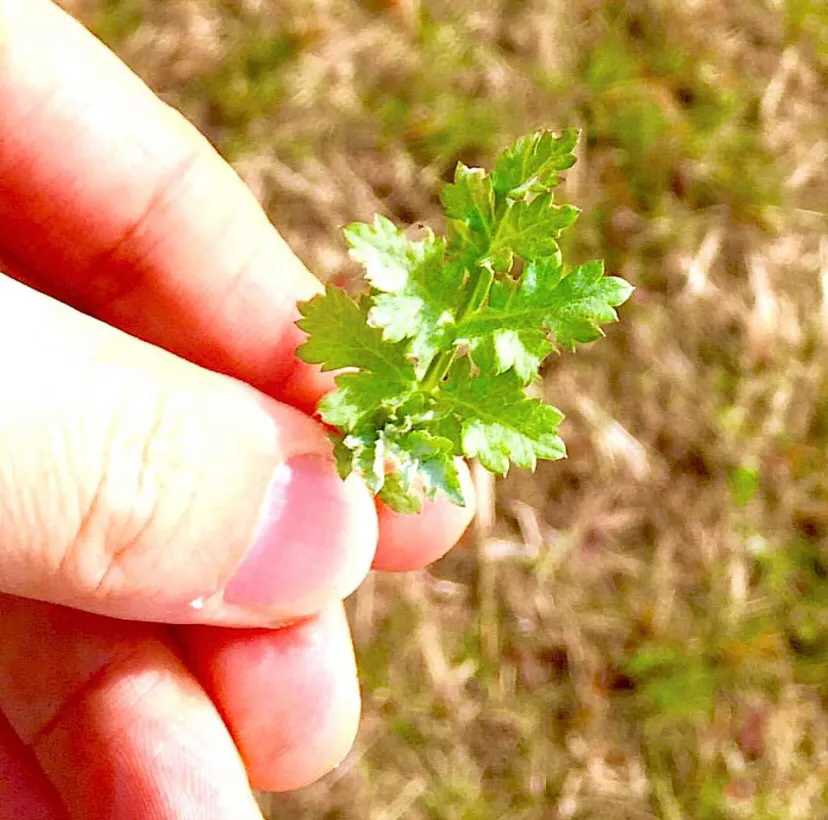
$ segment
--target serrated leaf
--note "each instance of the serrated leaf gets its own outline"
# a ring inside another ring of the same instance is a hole
[[[520,380],[513,374],[471,376],[467,360],[459,360],[437,399],[438,406],[443,413],[456,415],[460,421],[463,454],[471,458],[477,457],[488,470],[505,475],[511,461],[522,467],[534,470],[538,458],[557,459],[565,457],[565,446],[556,431],[563,416],[557,409],[538,400],[525,397]]]
[[[405,402],[409,397],[415,386],[413,381],[405,382],[366,372],[340,374],[336,379],[337,389],[323,397],[318,406],[319,415],[326,423],[344,431],[353,431],[367,420],[376,416],[378,411],[385,410],[391,411]]]
[[[441,193],[441,200],[444,206],[446,217],[466,223],[472,230],[489,235],[494,219],[494,198],[491,181],[485,171],[479,168],[470,168],[459,162],[455,172],[454,183],[444,187]]]
[[[384,439],[373,430],[368,430],[359,435],[346,435],[343,444],[353,451],[353,468],[362,478],[366,485],[375,494],[382,490],[386,477],[385,465],[386,461],[386,448]]]
[[[381,329],[383,333],[383,338],[389,341],[400,341],[410,336],[416,335],[424,305],[423,297],[404,292],[402,293],[381,293],[373,297],[372,304],[368,319],[371,326]]]
[[[416,514],[422,510],[423,502],[422,498],[398,472],[388,474],[381,490],[378,494],[378,498],[388,507],[395,512],[406,514]]]
[[[618,318],[615,308],[624,303],[633,292],[633,287],[623,279],[605,276],[603,262],[595,261],[576,268],[565,277],[557,289],[560,305],[550,326],[558,344],[571,349],[580,343],[593,341],[603,335],[600,325],[615,322]]]
[[[549,131],[543,131],[521,138],[511,147],[501,154],[495,163],[491,176],[493,189],[497,194],[506,196],[512,199],[520,199],[534,192],[549,190],[560,183],[559,172],[566,170],[574,165],[576,160],[574,152],[578,139],[578,132],[574,129],[567,129],[559,135]]]
[[[419,374],[424,371],[437,351],[451,346],[453,329],[460,290],[465,272],[461,266],[443,261],[443,247],[435,245],[430,254],[424,257],[418,265],[412,268],[400,290],[395,293],[380,293],[374,295],[368,321],[373,327],[381,328],[385,339],[394,343],[410,338],[407,350],[409,357],[414,360]]]
[[[340,478],[344,479],[353,472],[354,466],[354,452],[345,445],[345,436],[339,432],[330,434],[329,438],[331,439],[333,446],[333,453]]]
[[[424,429],[400,431],[391,426],[385,428],[382,435],[394,470],[388,473],[379,496],[388,506],[398,511],[416,511],[420,509],[423,497],[433,498],[438,491],[444,493],[456,504],[464,506],[465,502],[458,470],[454,460],[456,453],[455,448],[451,441],[432,434]]]
[[[359,368],[361,372],[340,374],[335,380],[339,389],[327,395],[321,400],[318,411],[324,421],[342,431],[352,432],[384,409],[395,407],[404,402],[415,387],[416,378],[413,367],[406,359],[406,345],[384,342],[381,330],[369,326],[367,322],[368,304],[356,304],[343,291],[329,286],[325,293],[300,306],[303,319],[297,324],[311,336],[297,350],[297,355],[305,362],[322,365],[323,371],[338,368]]]
[[[434,252],[434,244],[441,242],[430,235],[425,240],[414,241],[409,238],[387,218],[377,215],[372,223],[354,223],[343,229],[343,234],[349,246],[349,256],[364,267],[366,279],[377,289],[389,292],[399,291],[405,284],[411,270],[420,265],[425,257]]]
[[[457,468],[454,462],[455,448],[450,440],[433,434],[425,430],[414,430],[395,437],[389,437],[389,451],[398,459],[401,473],[408,476],[413,481],[418,475],[422,482],[422,489],[428,497],[432,498],[438,490],[442,491],[456,504],[464,506],[465,502]]]
[[[562,231],[571,226],[577,219],[580,210],[570,205],[554,205],[551,194],[542,194],[531,200],[522,200],[510,202],[499,223],[489,251],[490,257],[495,258],[507,251],[527,260],[554,255],[560,252],[557,239]]]
[[[297,353],[306,362],[349,371],[336,376],[337,390],[320,402],[320,416],[335,429],[331,436],[340,475],[357,472],[388,506],[398,511],[416,512],[425,498],[440,492],[459,504],[464,503],[456,457],[477,457],[486,468],[504,474],[512,462],[533,470],[538,458],[560,459],[566,452],[556,430],[562,417],[557,409],[525,395],[524,386],[536,379],[543,359],[557,346],[570,347],[601,335],[601,324],[616,320],[615,308],[629,297],[632,288],[622,280],[604,276],[601,264],[591,263],[564,274],[557,238],[577,219],[578,209],[554,203],[551,191],[574,160],[575,130],[557,135],[544,131],[518,141],[498,158],[492,173],[458,164],[453,182],[441,192],[446,218],[446,240],[429,233],[418,242],[381,216],[370,224],[351,224],[345,231],[351,257],[362,264],[373,290],[357,303],[333,288],[302,306],[299,326],[310,335]]]
[[[457,416],[452,414],[442,415],[435,413],[428,421],[425,425],[431,434],[447,440],[452,444],[454,456],[463,456],[462,439],[462,428],[460,420]]]
[[[376,430],[368,428],[357,434],[343,435],[337,432],[330,436],[333,443],[333,451],[340,477],[344,479],[354,472],[361,475],[366,485],[376,494],[382,488],[385,478],[385,443]]]
[[[459,338],[458,343],[469,345],[471,357],[478,369],[485,374],[498,374],[513,370],[526,386],[538,378],[541,362],[555,349],[542,329],[533,329],[511,330],[497,330],[489,336]]]
[[[551,334],[556,345],[572,349],[576,344],[592,341],[603,335],[600,325],[617,320],[616,308],[632,294],[632,287],[622,279],[604,276],[603,262],[592,262],[574,269],[564,277],[558,255],[528,264],[520,283],[502,282],[492,290],[489,304],[457,327],[457,339],[465,341],[475,348],[486,340],[493,340],[498,370],[508,369],[510,359],[525,382],[530,360],[542,351],[537,345],[537,332],[541,330]],[[514,348],[520,344],[524,345],[523,362]]]
[[[407,360],[405,345],[390,343],[383,340],[381,330],[369,326],[367,322],[368,304],[364,301],[358,305],[342,290],[328,285],[324,293],[299,306],[302,317],[296,324],[309,335],[307,340],[297,348],[297,357],[308,363],[321,365],[323,370],[354,368],[385,375],[389,378],[404,382],[414,381],[413,369]]]
[[[438,490],[443,492],[452,502],[463,508],[466,504],[459,477],[459,472],[450,452],[435,452],[430,455],[418,458],[418,471],[425,480],[426,493],[430,498],[434,498]]]
[[[517,374],[523,384],[528,384],[538,377],[540,365],[554,348],[540,329],[527,329],[525,330],[501,330],[496,333],[493,340],[494,353],[498,374],[512,369]]]

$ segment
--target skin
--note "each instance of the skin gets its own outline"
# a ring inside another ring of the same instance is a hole
[[[296,361],[296,303],[321,287],[280,238],[241,181],[190,125],[163,104],[103,46],[48,0],[0,0],[0,268],[0,341],[9,353],[0,367],[4,388],[0,441],[0,537],[0,816],[29,820],[97,818],[260,818],[249,789],[290,790],[311,783],[341,761],[354,739],[359,717],[358,682],[342,601],[370,568],[400,570],[422,567],[447,551],[462,533],[474,512],[437,500],[414,518],[375,508],[363,486],[343,490],[347,526],[333,544],[310,544],[306,564],[298,564],[296,590],[276,591],[266,609],[216,605],[186,607],[208,583],[221,591],[244,556],[269,469],[293,454],[289,449],[325,454],[323,430],[308,416],[332,378]],[[200,481],[182,528],[177,483],[161,481],[154,502],[139,520],[126,496],[84,496],[87,486],[98,486],[98,418],[119,433],[100,447],[105,464],[122,464],[122,442],[143,433],[140,401],[148,387],[158,391],[162,424],[145,438],[175,450],[171,475]],[[167,425],[169,406],[181,407],[182,383],[193,401],[182,417],[219,432],[186,449],[188,424]],[[208,481],[217,458],[232,465],[245,454],[231,481]],[[84,511],[75,527],[70,498]],[[226,417],[245,420],[223,433]]]

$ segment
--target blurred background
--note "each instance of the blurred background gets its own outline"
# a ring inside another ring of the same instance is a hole
[[[365,710],[358,744],[346,762],[325,781],[294,796],[261,796],[269,817],[443,820],[759,818],[766,820],[828,817],[828,46],[828,1],[807,0],[63,0],[161,95],[194,121],[247,181],[298,254],[318,276],[346,284],[357,272],[347,258],[340,228],[380,212],[403,224],[425,221],[439,228],[438,192],[458,160],[483,166],[515,137],[538,127],[583,129],[581,155],[560,196],[585,210],[563,249],[572,264],[598,256],[638,288],[604,341],[550,361],[542,390],[568,417],[562,429],[571,457],[493,484],[480,476],[481,513],[459,549],[428,571],[403,577],[373,576],[349,603],[364,688]]]

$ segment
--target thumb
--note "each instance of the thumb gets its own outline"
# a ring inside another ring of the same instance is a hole
[[[368,571],[376,547],[377,525],[373,500],[359,481],[338,479],[323,428],[297,410],[270,400],[242,383],[198,367],[78,313],[0,275],[0,346],[7,352],[0,360],[3,393],[0,409],[0,592],[49,601],[116,617],[148,620],[266,626],[313,613],[351,592]]]

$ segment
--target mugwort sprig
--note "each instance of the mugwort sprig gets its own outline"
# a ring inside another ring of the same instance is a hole
[[[560,459],[567,453],[557,430],[563,416],[556,408],[526,395],[526,387],[537,379],[542,361],[555,350],[570,349],[603,336],[601,325],[617,320],[616,308],[627,300],[634,289],[622,279],[605,275],[602,261],[593,261],[567,270],[557,242],[562,232],[572,226],[580,212],[570,204],[556,204],[553,191],[575,161],[576,130],[556,134],[545,130],[521,139],[498,157],[491,172],[458,164],[453,181],[440,194],[447,224],[444,238],[429,231],[416,241],[383,216],[344,229],[351,257],[362,265],[371,290],[356,301],[335,287],[301,305],[299,327],[309,335],[298,351],[299,358],[328,370],[344,369],[336,378],[337,389],[323,399],[317,412],[330,427],[340,476],[356,472],[387,505],[400,512],[418,512],[422,493],[431,498],[439,491],[461,506],[464,499],[455,459],[459,456],[477,459],[489,470],[504,476],[512,463],[533,470],[538,459]]]

